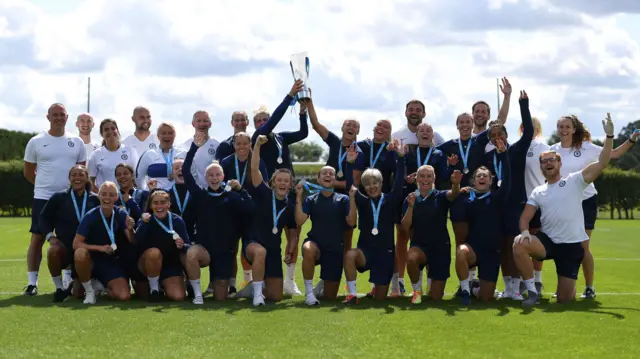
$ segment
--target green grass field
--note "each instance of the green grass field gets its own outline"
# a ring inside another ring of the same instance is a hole
[[[454,270],[447,286],[446,301],[437,304],[426,300],[419,306],[411,306],[409,297],[378,303],[363,298],[357,307],[346,307],[338,303],[323,302],[321,307],[308,308],[304,304],[304,297],[295,297],[254,310],[249,301],[242,299],[221,303],[210,300],[197,307],[188,302],[149,304],[139,301],[122,304],[100,297],[97,305],[90,307],[71,299],[60,305],[52,305],[52,284],[44,261],[40,273],[40,296],[27,298],[19,294],[26,283],[26,263],[24,259],[28,242],[28,219],[2,218],[0,222],[0,337],[0,358],[38,357],[116,357],[194,358],[207,355],[223,358],[324,358],[345,357],[388,358],[448,357],[483,358],[550,357],[557,358],[631,358],[640,356],[640,245],[640,221],[598,221],[592,246],[596,260],[596,281],[597,299],[560,306],[548,299],[556,284],[553,262],[547,262],[543,277],[547,290],[542,304],[531,311],[523,311],[517,302],[501,300],[488,304],[476,302],[466,309],[451,297],[457,285]],[[365,292],[369,288],[366,274],[358,277],[358,292]],[[301,275],[299,271],[296,280],[303,290]],[[583,291],[583,281],[579,279],[578,291]]]

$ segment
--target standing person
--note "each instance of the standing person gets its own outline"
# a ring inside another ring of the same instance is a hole
[[[491,117],[491,110],[489,105],[484,101],[477,101],[472,105],[473,125],[473,136],[476,136],[487,130],[487,125]],[[506,123],[509,111],[511,94],[512,94],[512,87],[509,81],[505,76],[501,80],[502,84],[499,86],[501,91],[503,94],[503,101],[496,121],[503,125]],[[495,148],[493,145],[488,145],[485,152],[487,152]]]
[[[301,80],[296,80],[290,91],[271,116],[267,110],[262,108],[255,112],[254,119],[255,132],[252,136],[252,143],[254,147],[258,137],[262,135],[267,137],[267,142],[261,148],[261,157],[266,165],[269,179],[277,169],[288,169],[295,177],[289,146],[307,138],[308,134],[307,114],[306,101],[300,101],[300,110],[299,114],[300,126],[300,130],[291,132],[289,131],[275,132],[273,131],[282,118],[286,110],[290,105],[293,100],[295,95],[302,90],[304,86]],[[298,254],[298,248],[294,249],[291,262],[287,264],[286,274],[284,284],[284,290],[286,295],[302,295],[294,281]],[[295,206],[295,192],[290,198],[292,206]],[[288,237],[292,232],[286,230],[287,241],[291,241],[294,239]],[[296,233],[298,237],[301,229],[298,228]]]
[[[100,206],[93,209],[84,216],[79,226],[73,242],[75,270],[84,288],[85,294],[84,304],[95,304],[96,300],[95,292],[91,282],[91,278],[97,278],[105,288],[109,288],[109,293],[114,299],[125,301],[130,299],[130,289],[124,272],[117,258],[121,247],[134,241],[134,229],[135,223],[133,219],[127,216],[126,212],[115,205],[118,195],[117,187],[114,182],[106,181],[101,186],[98,194],[100,199]]]
[[[55,103],[50,106],[46,117],[50,124],[49,130],[41,133],[30,139],[25,150],[23,175],[29,183],[34,184],[34,196],[32,208],[30,233],[31,238],[27,255],[28,282],[24,294],[28,296],[38,295],[38,273],[42,257],[42,249],[44,242],[42,231],[39,227],[39,219],[41,211],[51,196],[55,193],[65,190],[69,184],[69,180],[66,175],[67,171],[77,164],[86,164],[86,152],[83,141],[78,137],[65,132],[65,128],[68,118],[66,108],[61,103]]]
[[[208,184],[205,175],[205,169],[216,159],[216,152],[219,146],[219,142],[215,139],[209,136],[209,131],[211,127],[211,120],[209,114],[205,111],[199,110],[194,113],[192,120],[192,125],[194,128],[194,136],[186,141],[178,147],[182,148],[185,152],[189,150],[194,141],[195,138],[202,134],[206,140],[204,144],[197,149],[190,171],[193,176],[200,187],[206,188]]]
[[[94,120],[92,116],[88,113],[83,113],[78,116],[76,122],[76,126],[79,131],[79,137],[83,140],[84,144],[86,150],[87,158],[88,159],[93,151],[97,150],[101,145],[97,142],[91,140],[91,132],[94,126]]]
[[[171,189],[174,182],[174,177],[172,163],[179,158],[184,158],[185,152],[180,148],[174,146],[174,141],[176,136],[176,132],[174,126],[168,123],[163,122],[158,126],[157,133],[159,141],[159,148],[148,150],[141,154],[136,170],[136,178],[137,186],[141,189],[146,189],[149,179],[153,179],[157,181],[157,188],[166,189]]]
[[[91,186],[87,168],[82,165],[74,165],[69,172],[70,189],[53,194],[43,208],[39,218],[39,225],[43,235],[50,245],[47,254],[47,262],[55,289],[53,302],[62,302],[69,296],[71,288],[64,285],[61,275],[62,270],[65,269],[65,279],[71,279],[71,269],[66,270],[73,262],[73,240],[80,222],[88,211],[100,205],[98,196],[90,192]]]
[[[135,149],[136,153],[140,155],[146,151],[151,149],[155,149],[158,147],[159,141],[156,135],[152,134],[150,130],[152,123],[150,112],[146,107],[138,106],[133,109],[133,114],[131,118],[135,125],[135,130],[133,134],[125,138],[122,142],[128,147]],[[134,163],[134,168],[136,168]]]
[[[597,160],[603,148],[590,142],[590,135],[583,122],[575,115],[561,117],[557,122],[557,133],[560,138],[560,142],[551,146],[550,150],[558,153],[564,161],[560,169],[562,177],[574,172],[577,172],[586,167],[586,165]],[[592,181],[585,190],[582,197],[583,201],[584,228],[590,240],[597,216],[597,191]],[[594,259],[589,247],[590,241],[588,240],[582,242],[585,251],[582,266],[586,287],[580,298],[594,299],[596,295],[593,283],[595,271]],[[611,151],[611,159],[618,159],[632,147],[640,136],[640,133],[635,133],[624,143]]]
[[[344,268],[348,291],[344,304],[358,304],[356,286],[357,272],[371,271],[369,282],[374,285],[371,295],[377,300],[382,300],[386,298],[394,269],[395,256],[394,235],[394,224],[398,215],[396,211],[401,207],[396,203],[402,200],[402,188],[405,178],[405,155],[407,148],[396,141],[391,143],[387,146],[389,150],[396,152],[396,175],[393,187],[389,192],[384,193],[384,177],[379,169],[373,168],[366,169],[362,175],[362,184],[365,189],[365,195],[354,187],[350,190],[350,199],[348,219],[348,226],[355,226],[357,217],[360,234],[357,247],[348,251],[344,261]],[[351,183],[348,179],[348,183],[351,189]]]
[[[471,189],[468,196],[461,197],[462,201],[457,201],[455,205],[463,207],[456,212],[462,215],[461,219],[467,223],[468,235],[464,244],[457,246],[455,268],[460,283],[461,297],[464,305],[470,305],[472,293],[484,301],[493,300],[500,267],[500,245],[504,236],[502,220],[503,207],[509,195],[511,184],[511,174],[509,157],[506,153],[506,144],[500,140],[496,140],[496,145],[499,160],[503,163],[503,180],[496,192],[491,190],[493,179],[490,170],[483,166],[474,171]],[[470,290],[470,267],[480,267],[480,281],[478,291]]]
[[[519,226],[519,218],[528,197],[525,186],[525,177],[527,153],[534,135],[534,129],[529,107],[529,100],[525,91],[521,91],[519,101],[522,124],[524,131],[519,140],[510,145],[507,142],[507,131],[505,127],[497,123],[492,123],[487,133],[494,145],[498,142],[506,143],[507,150],[511,171],[511,176],[509,196],[503,206],[503,226],[504,236],[501,249],[501,265],[505,289],[501,297],[506,299],[523,300],[520,290],[520,277],[515,266],[512,250],[514,238],[520,233]],[[493,149],[485,155],[486,166],[496,176],[492,186],[495,190],[502,181],[502,174],[503,163],[499,160],[497,151]]]
[[[116,166],[121,163],[125,163],[135,169],[138,161],[138,155],[135,149],[127,146],[121,143],[119,130],[115,120],[108,118],[100,122],[100,133],[103,138],[103,146],[97,150],[93,152],[89,160],[88,168],[94,191],[97,192],[99,188],[105,181],[116,182],[115,171]]]
[[[216,152],[215,159],[221,163],[223,159],[232,154],[235,153],[234,144],[235,135],[241,132],[247,133],[247,128],[249,124],[249,120],[248,115],[245,111],[238,110],[233,112],[231,118],[231,125],[234,130],[234,134],[221,142]]]
[[[528,199],[534,188],[543,185],[546,181],[540,167],[539,158],[540,154],[549,150],[550,146],[545,143],[542,134],[543,133],[541,123],[536,117],[532,118],[534,129],[534,137],[528,150],[527,155],[525,172],[524,176],[526,193]],[[542,276],[542,263],[533,259],[535,286],[538,294],[542,295],[543,291]],[[536,234],[540,229],[541,224],[540,221],[541,212],[538,210],[532,219],[529,226],[529,230],[531,234]],[[522,294],[526,289],[521,281],[520,291]],[[523,135],[523,126],[521,123],[520,128],[520,134]]]
[[[418,127],[423,121],[426,115],[426,111],[424,103],[417,99],[413,99],[406,104],[405,111],[405,115],[407,122],[407,124],[391,135],[393,141],[397,140],[402,143],[408,145],[418,145]],[[444,138],[439,134],[433,131],[433,141],[436,147],[437,146],[445,142]]]
[[[608,113],[606,120],[602,122],[606,138],[596,162],[592,162],[581,170],[562,176],[563,157],[560,153],[553,151],[543,152],[539,157],[540,167],[548,183],[535,188],[530,196],[520,219],[521,234],[516,237],[513,251],[518,269],[522,274],[529,296],[521,305],[532,306],[538,302],[539,296],[535,286],[531,257],[540,261],[554,259],[558,277],[557,300],[561,303],[573,300],[576,294],[576,282],[580,267],[586,252],[584,242],[590,239],[585,230],[583,193],[608,165],[613,152],[614,125]],[[528,229],[537,209],[541,209],[541,230],[535,235],[530,234]],[[568,125],[565,121],[562,125],[563,131],[567,131]],[[579,129],[575,134],[582,136]]]
[[[451,248],[450,239],[447,227],[447,217],[450,204],[458,195],[460,188],[459,182],[463,176],[456,170],[451,176],[452,190],[438,190],[434,188],[437,176],[433,167],[429,165],[421,165],[417,172],[416,180],[418,184],[417,189],[409,194],[404,201],[402,224],[408,232],[413,234],[407,260],[407,271],[411,279],[413,290],[412,304],[418,304],[422,303],[422,270],[426,265],[431,281],[428,296],[435,300],[441,300],[444,295],[446,281],[449,277],[451,257]]]

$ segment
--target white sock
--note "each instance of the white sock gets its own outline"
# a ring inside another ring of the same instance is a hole
[[[263,281],[254,281],[252,285],[253,285],[253,293],[254,297],[258,297],[262,295],[263,287]]]
[[[84,282],[82,284],[85,290],[85,292],[94,292],[94,290],[91,284],[91,280]]]
[[[306,280],[305,278],[304,282],[305,290],[305,294],[308,294],[306,295],[313,293],[313,280]]]
[[[535,282],[542,282],[542,271],[534,271],[534,278]]]
[[[291,263],[293,264],[288,264],[286,268],[286,280],[290,281],[294,281],[294,280],[296,265],[295,263]]]
[[[514,293],[519,293],[520,289],[520,285],[521,279],[520,277],[512,277],[511,282],[511,288]]]
[[[230,286],[232,287],[236,287],[236,278],[234,277],[232,278],[230,278]]]
[[[465,291],[469,292],[469,285],[470,279],[465,279],[467,280],[460,280],[460,286],[462,291],[463,291],[467,290]]]
[[[156,277],[147,277],[149,282],[150,290],[151,291],[159,291],[159,276],[154,276]]]
[[[400,275],[396,272],[395,274],[394,272],[391,281],[391,291],[394,291],[399,290],[399,282],[398,275]]]
[[[475,268],[469,270],[469,280],[472,281],[477,279],[477,272]]]
[[[38,275],[38,271],[29,271],[28,274],[28,279],[29,285],[37,286]]]
[[[420,282],[416,282],[418,283],[412,283],[412,287],[414,292],[421,292],[422,290],[422,286]]]
[[[419,286],[420,284],[420,288],[422,288],[423,280],[423,271],[420,271],[418,281]]]
[[[191,280],[189,281],[193,289],[195,297],[202,296],[202,292],[200,279],[196,279],[198,280]]]
[[[354,280],[352,281],[347,281],[347,285],[348,289],[350,295],[357,295],[356,286],[356,281]]]
[[[504,286],[504,292],[506,293],[510,293],[511,291],[511,278],[512,280],[511,276],[503,276]]]
[[[60,276],[54,276],[56,277],[52,277],[53,282],[56,289],[63,289],[62,281],[62,277]]]
[[[533,293],[537,293],[537,291],[535,287],[535,282],[533,278],[526,280],[524,280],[527,290],[533,292]]]
[[[67,269],[63,269],[62,271],[64,278],[72,279],[72,270]]]
[[[243,273],[244,278],[242,279],[246,282],[248,282],[252,281],[252,270],[244,270]]]

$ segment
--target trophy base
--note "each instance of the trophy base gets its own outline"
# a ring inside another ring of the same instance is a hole
[[[311,95],[310,91],[306,90],[304,90],[297,93],[298,101],[302,100],[306,100],[311,99]]]

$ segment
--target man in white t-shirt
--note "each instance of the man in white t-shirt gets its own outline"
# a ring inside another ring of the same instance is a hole
[[[597,162],[593,162],[580,171],[571,173],[565,177],[561,176],[562,157],[555,151],[544,152],[539,156],[540,166],[547,182],[532,191],[520,219],[521,234],[515,238],[513,249],[516,264],[524,280],[528,293],[528,298],[523,302],[523,306],[534,306],[538,301],[539,295],[535,287],[531,257],[540,260],[554,259],[558,278],[557,300],[560,304],[574,299],[576,292],[576,279],[585,253],[581,243],[589,239],[584,228],[582,201],[583,192],[600,174],[609,162],[612,150],[614,127],[609,114],[603,124],[606,140]],[[534,236],[529,233],[529,224],[539,207],[541,211],[541,231]]]
[[[30,139],[25,149],[23,173],[26,179],[34,185],[34,197],[31,218],[31,239],[27,255],[28,277],[28,284],[24,294],[30,296],[37,295],[38,291],[37,285],[38,273],[42,257],[42,248],[45,241],[38,224],[38,219],[43,207],[54,193],[65,190],[69,187],[68,171],[76,164],[86,164],[86,152],[83,141],[79,138],[64,131],[69,116],[63,104],[55,103],[49,107],[47,117],[50,123],[50,129],[37,135]],[[71,276],[71,271],[64,270],[66,283]]]
[[[102,146],[97,142],[91,140],[91,132],[94,126],[94,120],[92,116],[88,113],[82,113],[77,117],[76,124],[77,129],[78,128],[80,137],[83,141],[85,149],[86,149],[87,159],[90,157],[91,153],[97,149]]]
[[[408,102],[405,109],[405,116],[407,120],[407,124],[397,131],[392,134],[392,141],[398,140],[407,145],[411,144],[416,145],[418,144],[417,133],[417,126],[422,123],[426,115],[424,103],[417,99],[413,99]],[[435,147],[445,142],[444,138],[439,134],[434,131],[434,138],[433,140]]]
[[[205,177],[206,168],[215,160],[216,151],[220,143],[216,139],[209,137],[209,130],[211,126],[211,121],[209,115],[206,111],[200,110],[194,113],[192,120],[192,125],[194,128],[196,133],[205,133],[208,139],[203,146],[199,147],[194,157],[194,161],[190,170],[195,179],[197,184],[202,187],[207,188],[208,184]],[[194,133],[194,136],[183,143],[179,147],[188,152],[195,137]]]
[[[127,136],[122,142],[125,146],[134,148],[140,158],[146,150],[155,149],[158,147],[159,141],[156,135],[152,134],[150,130],[152,123],[150,112],[146,107],[138,106],[133,111],[132,120],[135,125],[135,130],[134,134]]]

